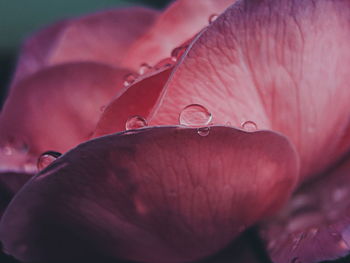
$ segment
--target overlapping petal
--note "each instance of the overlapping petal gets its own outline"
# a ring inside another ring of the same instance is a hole
[[[333,169],[328,173],[298,190],[285,208],[279,214],[262,224],[262,235],[266,242],[267,248],[272,258],[273,262],[280,263],[298,262],[303,263],[310,263],[336,259],[344,256],[350,254],[350,228],[349,211],[350,205],[349,201],[350,191],[350,161],[348,157],[338,168]]]
[[[262,1],[242,1],[232,6],[199,36],[186,56],[177,67],[163,90],[153,115],[149,121],[153,125],[178,123],[178,117],[183,108],[194,103],[204,105],[213,115],[213,122],[223,124],[229,122],[236,127],[247,121],[254,121],[259,128],[276,130],[288,136],[296,146],[301,157],[302,165],[302,178],[307,178],[324,169],[340,157],[349,146],[349,140],[345,140],[348,126],[350,110],[348,103],[350,96],[348,67],[350,66],[350,52],[347,46],[350,39],[350,28],[347,21],[350,9],[347,1],[313,1],[266,0]]]
[[[103,63],[115,66],[119,65],[130,45],[137,39],[151,26],[158,15],[157,11],[145,8],[137,7],[113,9],[73,19],[69,19],[55,24],[35,34],[25,42],[19,61],[14,80],[15,83],[27,76],[45,67],[70,62],[82,62],[91,61]]]
[[[53,66],[40,71],[13,87],[5,104],[0,117],[0,143],[1,147],[0,156],[2,170],[11,170],[9,166],[23,161],[23,166],[30,156],[37,156],[43,152],[50,150],[64,152],[89,138],[94,130],[103,108],[122,86],[124,76],[128,71],[101,64],[88,62],[82,62]]]
[[[122,258],[144,262],[188,262],[208,256],[223,248],[246,227],[276,210],[288,197],[297,180],[298,164],[296,153],[284,137],[268,131],[249,133],[226,127],[212,127],[206,136],[199,134],[197,129],[174,127],[152,127],[106,136],[87,142],[62,156],[35,177],[20,191],[7,209],[0,226],[0,238],[7,252],[24,261],[35,262],[86,259],[111,259]]]
[[[169,56],[172,50],[194,36],[203,28],[208,25],[210,16],[222,13],[225,9],[237,0],[202,0],[194,2],[191,0],[178,0],[171,4],[157,20],[150,30],[132,46],[123,61],[123,66],[137,70],[141,63],[149,63],[150,65],[154,65],[160,60]]]

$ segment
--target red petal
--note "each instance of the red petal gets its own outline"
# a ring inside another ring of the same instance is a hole
[[[45,67],[52,65],[70,62],[81,61],[93,61],[118,66],[126,51],[134,41],[140,37],[152,24],[157,15],[156,11],[144,8],[137,7],[133,8],[114,9],[74,19],[63,21],[45,29],[37,33],[26,41],[20,58],[18,67],[15,76],[15,82]]]
[[[102,112],[102,107],[108,103],[111,97],[118,92],[119,87],[122,87],[123,78],[127,71],[100,64],[85,62],[60,65],[51,67],[40,71],[13,87],[0,117],[0,145],[4,148],[0,160],[6,160],[0,164],[2,168],[12,162],[8,158],[14,158],[13,162],[27,159],[28,149],[30,154],[38,155],[49,150],[64,152],[90,137]],[[11,153],[6,156],[5,148],[11,149]],[[16,148],[26,146],[23,151]]]
[[[63,155],[31,181],[21,190],[6,211],[0,226],[0,238],[7,252],[24,261],[34,262],[87,259],[100,255],[113,259],[122,258],[144,262],[187,262],[210,255],[224,247],[246,227],[276,210],[287,199],[297,180],[298,164],[296,154],[287,140],[269,131],[249,133],[226,127],[211,127],[208,136],[201,136],[196,129],[173,127],[154,127],[106,136],[90,141]]]
[[[262,234],[267,243],[268,249],[274,263],[288,263],[293,262],[302,263],[319,262],[327,260],[331,260],[342,257],[350,253],[350,216],[349,212],[350,204],[350,158],[343,164],[334,170],[303,187],[296,193],[286,207],[276,216],[263,224]]]
[[[287,135],[296,146],[302,161],[302,174],[305,178],[320,171],[335,161],[349,148],[350,140],[344,141],[343,137],[349,122],[350,110],[349,104],[350,96],[349,82],[350,52],[348,45],[350,39],[348,19],[349,2],[339,1],[305,1],[296,3],[288,0],[275,0],[271,1],[242,1],[232,6],[199,36],[187,55],[172,75],[164,91],[164,95],[154,116],[150,120],[150,125],[177,124],[179,114],[185,106],[195,103],[203,105],[211,111],[214,123],[221,124],[228,122],[237,127],[247,121],[254,121],[260,129],[272,129]]]
[[[123,65],[130,68],[137,69],[144,62],[153,65],[163,58],[170,56],[172,50],[183,43],[185,41],[191,38],[209,23],[209,17],[214,14],[219,14],[225,10],[230,5],[236,1],[234,0],[203,0],[199,1],[187,0],[178,0],[173,3],[158,19],[151,29],[130,48],[128,54],[124,60]]]

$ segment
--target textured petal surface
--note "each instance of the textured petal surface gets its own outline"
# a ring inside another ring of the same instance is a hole
[[[304,263],[312,263],[335,259],[350,254],[350,163],[349,157],[342,165],[314,181],[304,186],[296,192],[285,208],[278,215],[262,224],[261,232],[273,261],[276,263],[287,263],[291,262]]]
[[[154,10],[138,7],[126,8],[114,9],[60,22],[53,25],[37,33],[26,41],[24,45],[15,76],[14,82],[15,82],[45,67],[63,63],[81,61],[93,61],[118,66],[126,51],[134,41],[140,37],[153,23],[158,14]]]
[[[33,155],[37,156],[43,152],[50,150],[64,152],[90,137],[102,112],[102,107],[108,103],[122,85],[123,78],[127,71],[100,64],[85,62],[60,65],[51,67],[38,72],[20,83],[11,90],[0,117],[0,144],[1,148],[0,157],[2,170],[7,169],[19,162],[27,160],[27,156]]]
[[[276,130],[288,136],[296,146],[301,157],[303,179],[320,171],[342,155],[349,146],[349,140],[343,140],[348,125],[350,110],[348,104],[350,97],[349,80],[350,52],[348,45],[350,38],[350,27],[348,21],[350,13],[349,1],[325,1],[262,0],[264,1],[241,1],[231,7],[200,35],[185,58],[170,79],[165,89],[156,113],[150,121],[151,125],[178,123],[178,117],[183,108],[193,103],[201,104],[212,112],[214,123],[224,124],[229,121],[233,126],[238,126],[247,121],[254,121],[259,128]]]
[[[122,258],[144,262],[188,262],[210,255],[223,248],[247,226],[270,214],[283,204],[297,181],[298,163],[295,151],[284,137],[268,131],[249,133],[231,128],[218,126],[212,128],[206,136],[199,135],[197,129],[174,127],[156,127],[131,131],[98,138],[85,143],[62,156],[31,180],[16,196],[6,211],[0,226],[0,238],[6,251],[24,261],[58,261],[93,258],[103,255],[109,258]]]
[[[123,65],[130,68],[137,69],[139,65],[146,62],[151,65],[153,65],[163,58],[170,56],[172,50],[184,42],[191,38],[209,23],[209,17],[214,14],[221,14],[227,7],[235,2],[235,0],[202,0],[198,1],[188,0],[178,0],[173,3],[158,19],[151,29],[131,47],[128,53],[124,60]]]

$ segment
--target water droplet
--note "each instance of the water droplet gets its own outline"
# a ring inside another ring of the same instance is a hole
[[[124,77],[124,85],[125,87],[129,86],[134,83],[138,76],[136,74],[132,73],[128,74]]]
[[[209,135],[210,131],[210,127],[201,127],[203,128],[198,128],[197,132],[199,135],[204,137]]]
[[[156,70],[163,69],[170,67],[174,64],[175,61],[171,58],[167,58],[162,60],[161,61],[154,66],[154,67]]]
[[[142,117],[137,115],[133,116],[131,116],[126,122],[126,130],[130,130],[142,128],[147,126],[148,125],[146,120]]]
[[[294,257],[291,261],[291,263],[301,263],[301,261],[298,257]]]
[[[38,170],[40,171],[47,167],[48,166],[53,162],[59,157],[61,156],[61,153],[53,151],[48,151],[41,154],[41,155],[38,160],[37,165]]]
[[[311,228],[309,231],[309,232],[313,238],[316,234],[317,234],[319,230],[317,229],[319,228]]]
[[[146,73],[152,69],[152,68],[149,64],[145,63],[142,63],[140,66],[139,70],[139,74],[142,75]]]
[[[208,20],[209,24],[212,24],[218,17],[218,15],[217,14],[214,14],[210,15]]]
[[[257,126],[255,122],[251,121],[247,121],[245,122],[241,125],[244,130],[248,132],[252,132],[257,130]]]
[[[226,122],[226,126],[232,126],[231,122],[227,121],[229,122]]]
[[[180,125],[190,126],[195,127],[208,125],[211,121],[212,119],[212,115],[204,106],[197,104],[193,104],[186,106],[181,112],[179,116],[179,121]]]
[[[180,46],[172,50],[171,54],[171,58],[172,57],[174,61],[176,61],[180,58],[181,58],[183,54],[184,54],[188,47],[188,45],[182,45],[184,46]]]

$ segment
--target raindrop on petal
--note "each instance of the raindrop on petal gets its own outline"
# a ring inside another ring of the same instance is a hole
[[[200,136],[204,137],[209,135],[210,131],[210,127],[201,127],[203,128],[198,128],[197,132]]]
[[[171,55],[172,59],[175,61],[177,61],[185,52],[188,47],[188,45],[185,45],[178,47],[172,50]]]
[[[228,126],[232,126],[231,122],[228,121],[228,123],[227,121],[225,125]]]
[[[132,73],[128,74],[124,77],[124,85],[125,87],[129,86],[134,83],[138,76],[136,74]]]
[[[257,126],[255,122],[251,121],[247,121],[245,122],[241,125],[244,130],[248,132],[253,132],[257,130]]]
[[[147,126],[148,125],[146,120],[142,117],[137,115],[133,116],[131,116],[126,122],[126,130],[130,130],[142,128]]]
[[[198,104],[193,104],[186,106],[181,112],[179,117],[179,121],[180,125],[188,126],[193,127],[203,126],[207,125],[211,122],[212,118],[212,114],[203,106]]]
[[[152,69],[152,68],[149,64],[145,63],[142,63],[140,66],[139,70],[139,74],[142,75],[146,73]]]
[[[47,167],[48,166],[53,162],[59,157],[61,156],[61,153],[53,151],[48,151],[41,154],[41,155],[38,160],[37,165],[38,170],[40,171]]]
[[[217,14],[214,14],[210,15],[208,20],[209,24],[212,24],[218,17],[218,15]]]

